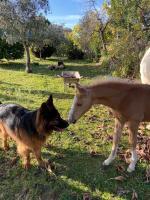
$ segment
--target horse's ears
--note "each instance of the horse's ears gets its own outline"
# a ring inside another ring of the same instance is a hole
[[[76,92],[79,93],[86,93],[87,92],[86,88],[78,83],[76,83]]]

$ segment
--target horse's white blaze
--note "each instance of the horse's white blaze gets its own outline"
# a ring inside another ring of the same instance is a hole
[[[75,106],[77,102],[77,97],[75,95],[73,102],[73,103],[70,110],[68,118],[69,123],[71,123],[74,119],[73,120],[74,116],[73,116],[75,112]]]
[[[135,170],[135,168],[138,158],[136,151],[137,150],[133,150],[132,152],[131,150],[131,156],[132,154],[131,158],[131,162],[127,170],[129,172],[131,172]]]

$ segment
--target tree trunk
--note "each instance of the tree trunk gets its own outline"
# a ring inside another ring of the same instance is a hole
[[[25,44],[24,43],[24,47],[26,52],[26,66],[25,71],[28,73],[32,73],[32,69],[30,65],[30,57],[29,46]]]
[[[42,58],[42,53],[40,48],[40,61]]]
[[[103,48],[103,49],[107,54],[107,49],[105,41],[104,34],[102,30],[99,30],[101,40]]]

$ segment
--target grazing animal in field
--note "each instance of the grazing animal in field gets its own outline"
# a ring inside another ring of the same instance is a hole
[[[140,68],[141,80],[143,84],[150,84],[150,47],[145,53],[140,64]]]
[[[39,109],[32,111],[25,108],[19,105],[15,104],[0,104],[0,136],[2,137],[3,141],[3,146],[6,151],[9,147],[7,141],[8,137],[10,137],[16,141],[18,153],[19,153],[23,160],[23,164],[25,168],[29,168],[30,166],[30,153],[32,152],[34,153],[39,165],[44,168],[46,164],[46,162],[42,160],[41,155],[41,149],[46,140],[53,130],[57,131],[61,131],[68,126],[68,122],[64,120],[61,118],[59,113],[54,106],[52,96],[50,96],[46,102],[42,103]]]
[[[115,159],[117,151],[118,146],[124,125],[127,123],[129,131],[129,141],[131,148],[131,162],[126,171],[130,172],[134,171],[138,159],[136,151],[137,137],[137,133],[140,122],[150,121],[150,86],[142,84],[136,83],[131,83],[123,81],[117,81],[102,81],[89,86],[82,86],[78,84],[76,86],[76,93],[71,109],[69,113],[69,123],[74,123],[95,104],[101,104],[109,107],[112,109],[113,115],[115,118],[115,127],[113,139],[113,143],[112,150],[108,158],[104,161],[103,165],[108,165]]]

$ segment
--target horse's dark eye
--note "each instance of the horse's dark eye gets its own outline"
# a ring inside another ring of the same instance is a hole
[[[82,106],[82,104],[81,103],[77,103],[77,106]]]

